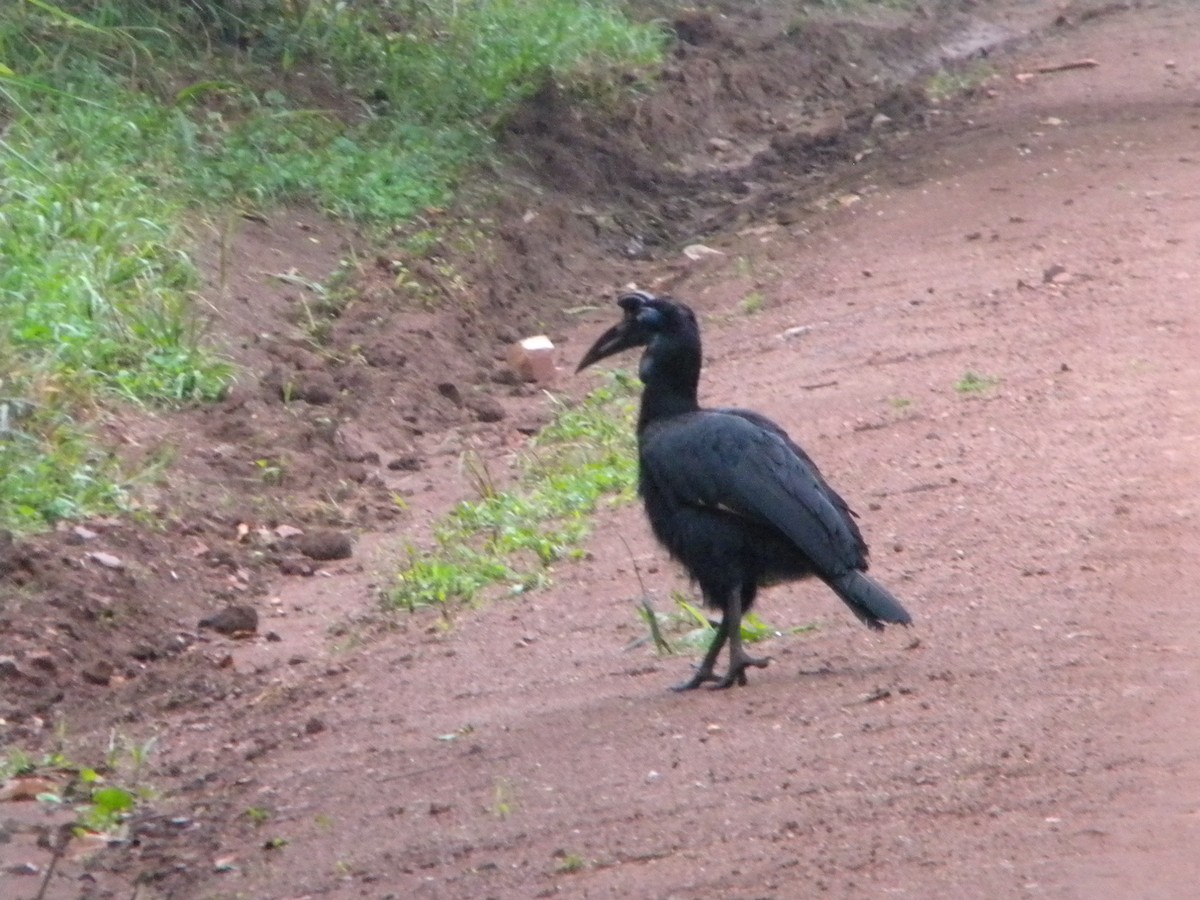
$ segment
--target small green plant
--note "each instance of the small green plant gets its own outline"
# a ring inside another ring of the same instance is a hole
[[[999,382],[998,378],[979,374],[969,369],[954,385],[954,389],[961,394],[979,394],[987,392],[996,386]]]
[[[897,410],[902,410],[910,408],[914,403],[911,399],[903,397],[896,397],[889,400],[890,405]]]
[[[270,486],[278,486],[282,484],[285,478],[287,469],[286,461],[276,458],[261,458],[254,461],[255,465],[259,470],[263,483]]]
[[[410,548],[409,559],[385,594],[385,606],[412,610],[430,605],[474,601],[487,587],[506,583],[511,593],[522,593],[546,584],[546,568],[559,560],[575,557],[590,525],[588,516],[605,497],[631,497],[637,461],[633,425],[635,382],[620,372],[576,406],[561,406],[557,415],[528,448],[520,480],[508,490],[498,490],[480,459],[468,457],[466,462],[481,497],[461,502],[434,527],[434,545],[427,553]]]
[[[153,739],[141,745],[133,745],[121,738],[113,737],[106,764],[95,768],[74,762],[62,751],[55,751],[36,758],[16,748],[9,748],[0,764],[0,780],[15,776],[43,778],[47,787],[36,796],[39,802],[58,807],[70,807],[75,815],[73,829],[76,834],[91,832],[106,834],[117,834],[139,802],[151,796],[153,792],[143,785],[139,786],[141,770],[154,745]],[[132,754],[129,749],[135,746],[138,752]]]
[[[570,874],[580,872],[586,867],[587,863],[584,857],[574,853],[564,852],[556,855],[557,861],[555,867],[555,871],[560,874]]]
[[[490,813],[498,819],[507,819],[515,810],[516,803],[514,790],[510,779],[500,777],[494,780],[492,800],[489,806]]]
[[[271,812],[263,807],[253,806],[246,809],[245,815],[250,822],[257,827],[260,827],[268,822],[272,817]]]
[[[932,100],[939,101],[948,99],[975,89],[985,82],[995,74],[995,69],[987,63],[978,63],[967,68],[953,69],[942,69],[930,78],[926,84],[926,93]]]
[[[755,291],[746,295],[741,304],[742,311],[748,315],[752,315],[762,311],[765,306],[765,297],[762,292]]]
[[[682,651],[697,652],[708,648],[715,634],[716,628],[705,612],[688,600],[681,592],[676,591],[671,594],[677,609],[671,613],[658,613],[644,599],[638,608],[638,615],[648,627],[650,640],[654,643],[658,652],[672,654]],[[743,615],[741,625],[741,637],[744,642],[757,643],[785,633],[774,628],[752,611]],[[804,625],[788,629],[786,633],[797,634],[815,630],[816,625]],[[675,635],[674,643],[669,642],[665,636],[669,633]],[[647,642],[643,639],[637,643]]]

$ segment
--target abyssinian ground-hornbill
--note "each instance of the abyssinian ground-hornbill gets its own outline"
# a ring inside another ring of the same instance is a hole
[[[624,319],[601,335],[579,363],[578,370],[626,349],[645,346],[638,373],[644,385],[637,428],[639,452],[639,489],[653,533],[699,584],[707,604],[724,612],[715,636],[694,676],[674,689],[689,690],[711,681],[722,688],[745,683],[747,667],[765,667],[770,660],[747,655],[741,640],[741,617],[752,606],[760,585],[814,575],[830,586],[864,624],[879,630],[887,623],[910,625],[911,616],[891,593],[867,576],[867,546],[846,502],[830,487],[808,455],[776,424],[757,412],[739,409],[700,409],[697,393],[702,359],[699,325],[691,308],[670,298],[637,291],[619,296]],[[714,674],[715,661],[727,640],[730,661],[724,677]]]

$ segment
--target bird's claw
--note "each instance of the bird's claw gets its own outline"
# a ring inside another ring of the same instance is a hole
[[[745,671],[748,667],[766,668],[771,661],[772,657],[757,658],[743,656],[735,660],[731,660],[728,671],[724,677],[719,679],[715,678],[710,679],[718,682],[713,686],[714,690],[726,689],[735,685],[744,686],[748,683]]]
[[[675,692],[683,692],[696,689],[706,682],[717,682],[721,680],[710,668],[697,667],[695,674],[687,681],[671,686],[671,690]]]

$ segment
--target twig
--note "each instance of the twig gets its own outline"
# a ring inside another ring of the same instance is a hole
[[[44,900],[51,879],[59,861],[65,853],[66,847],[72,836],[74,823],[58,826],[53,832],[56,836],[55,842],[50,848],[52,855],[41,884],[33,900]]]
[[[640,568],[630,546],[623,535],[617,534],[618,538],[624,546],[630,558],[641,592],[640,600],[651,635],[657,649],[671,654],[675,652],[662,633],[658,622],[657,615],[650,602],[646,588],[640,572]]]
[[[1042,74],[1046,74],[1076,69],[1093,68],[1098,66],[1099,62],[1094,59],[1087,58],[1078,60],[1060,63],[1048,64],[1037,67],[1035,71]]]

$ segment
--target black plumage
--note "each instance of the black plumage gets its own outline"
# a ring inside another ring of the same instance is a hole
[[[848,505],[827,483],[812,460],[776,423],[756,412],[739,409],[700,409],[697,395],[702,356],[699,327],[691,308],[670,298],[633,291],[618,298],[625,317],[598,339],[579,363],[580,370],[608,356],[638,346],[646,347],[638,371],[644,385],[638,422],[639,488],[653,533],[699,585],[707,604],[724,612],[715,637],[694,676],[675,689],[688,691],[710,681],[721,687],[745,683],[747,667],[765,667],[770,659],[749,657],[741,643],[741,617],[753,606],[759,586],[815,575],[831,587],[865,625],[880,630],[886,623],[910,625],[911,616],[891,593],[866,575],[869,551]],[[716,660],[724,643],[729,642],[729,665],[723,678],[713,673]]]

